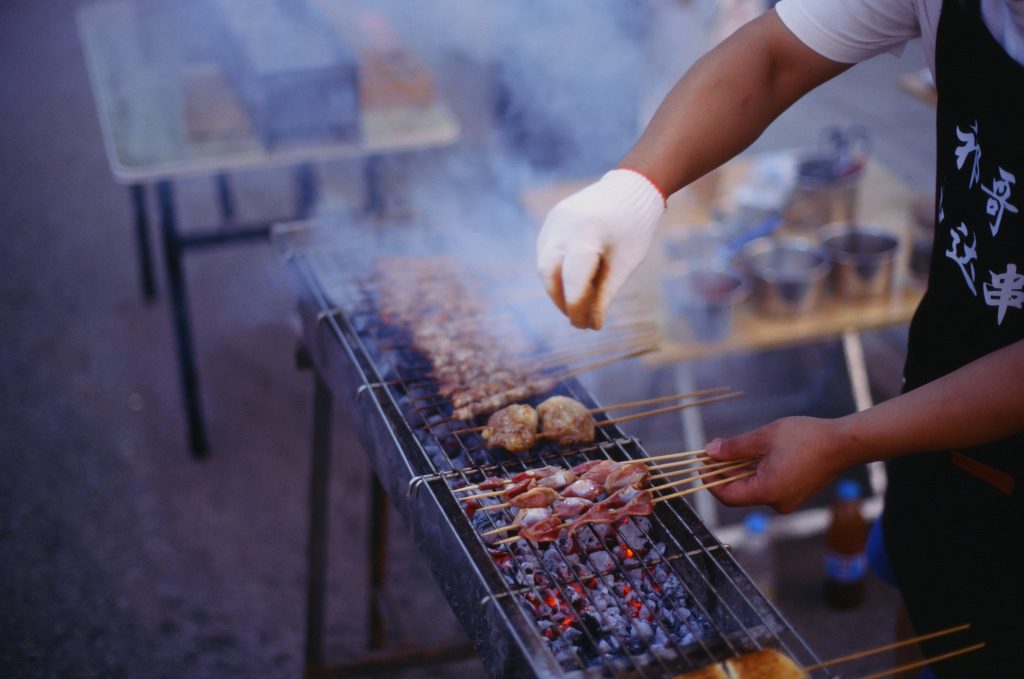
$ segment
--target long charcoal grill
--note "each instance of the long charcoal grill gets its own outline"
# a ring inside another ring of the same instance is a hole
[[[285,225],[276,232],[301,285],[300,310],[305,346],[321,384],[343,398],[357,436],[386,492],[406,523],[451,606],[492,677],[673,677],[713,661],[766,647],[780,648],[805,667],[819,659],[759,590],[687,503],[681,499],[659,504],[651,517],[630,518],[616,531],[590,525],[576,543],[564,538],[544,548],[524,540],[503,547],[490,547],[479,534],[510,522],[507,512],[468,512],[452,490],[492,475],[504,476],[544,464],[574,465],[586,459],[641,459],[648,456],[639,442],[614,427],[598,428],[598,439],[592,446],[565,452],[549,443],[521,457],[485,448],[477,437],[450,436],[452,425],[424,426],[447,419],[451,406],[431,395],[424,359],[403,343],[403,333],[380,320],[371,288],[359,276],[352,245],[309,225]],[[556,390],[594,408],[598,404],[574,378],[561,382]]]

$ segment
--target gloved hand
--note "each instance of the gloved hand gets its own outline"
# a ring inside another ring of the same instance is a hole
[[[601,329],[607,308],[614,296],[647,256],[660,218],[665,209],[665,196],[650,180],[634,170],[616,169],[607,173],[597,182],[562,200],[549,212],[538,238],[537,267],[551,298],[576,327]]]

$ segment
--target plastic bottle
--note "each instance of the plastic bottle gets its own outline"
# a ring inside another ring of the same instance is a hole
[[[824,592],[826,600],[833,608],[850,608],[859,605],[865,598],[865,578],[867,570],[866,545],[870,527],[861,511],[861,493],[859,484],[853,480],[843,480],[838,484],[836,499],[831,508],[831,520],[826,536],[825,575]]]
[[[769,599],[775,599],[776,593],[776,582],[775,561],[771,535],[769,529],[769,518],[762,512],[752,512],[745,517],[744,524],[745,530],[743,539],[737,549],[737,558],[752,580]]]

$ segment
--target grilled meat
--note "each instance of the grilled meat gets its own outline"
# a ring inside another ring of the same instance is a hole
[[[528,450],[538,441],[536,432],[538,421],[537,412],[529,405],[513,404],[492,414],[481,434],[489,447],[499,447],[514,453]]]
[[[556,395],[549,398],[540,404],[537,409],[541,424],[541,436],[547,439],[556,441],[562,445],[573,445],[585,443],[592,443],[595,439],[595,426],[593,417],[587,408],[576,400],[563,396]]]

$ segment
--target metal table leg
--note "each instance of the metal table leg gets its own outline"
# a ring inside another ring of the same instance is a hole
[[[699,407],[683,409],[680,413],[683,429],[686,450],[695,450],[704,448],[707,442],[704,424]],[[709,527],[713,528],[719,525],[718,508],[718,503],[708,490],[701,490],[692,496],[698,513]],[[697,389],[691,365],[687,363],[679,363],[674,369],[677,392],[684,392],[693,391]]]
[[[309,516],[307,599],[305,659],[305,666],[307,677],[312,669],[324,666],[325,657],[323,645],[328,552],[327,545],[330,457],[331,459],[331,429],[332,399],[331,392],[318,373],[314,370],[313,430]]]
[[[310,217],[318,196],[318,189],[312,164],[305,163],[295,167],[296,199],[296,205],[295,210],[297,219],[304,219]]]
[[[190,446],[193,457],[203,457],[207,452],[208,446],[201,406],[192,340],[183,266],[184,247],[177,229],[172,183],[168,181],[162,181],[157,186],[157,193],[168,283],[178,356],[179,369],[188,426]]]
[[[225,223],[230,223],[234,221],[235,215],[235,204],[228,180],[228,176],[224,174],[217,174],[216,180],[218,195],[218,201],[221,209],[222,221]]]
[[[382,186],[383,160],[380,156],[369,156],[364,160],[363,170],[366,199],[364,210],[365,214],[374,217],[382,217],[385,210],[385,200]]]
[[[385,627],[381,609],[381,605],[386,577],[388,554],[387,546],[389,513],[390,509],[387,494],[376,475],[371,472],[369,549],[368,618],[369,630],[368,649],[381,649],[385,642]]]
[[[141,184],[132,184],[129,189],[133,210],[135,229],[135,237],[141,285],[144,300],[148,302],[153,300],[156,295],[156,286],[152,260],[145,191],[145,186]]]

